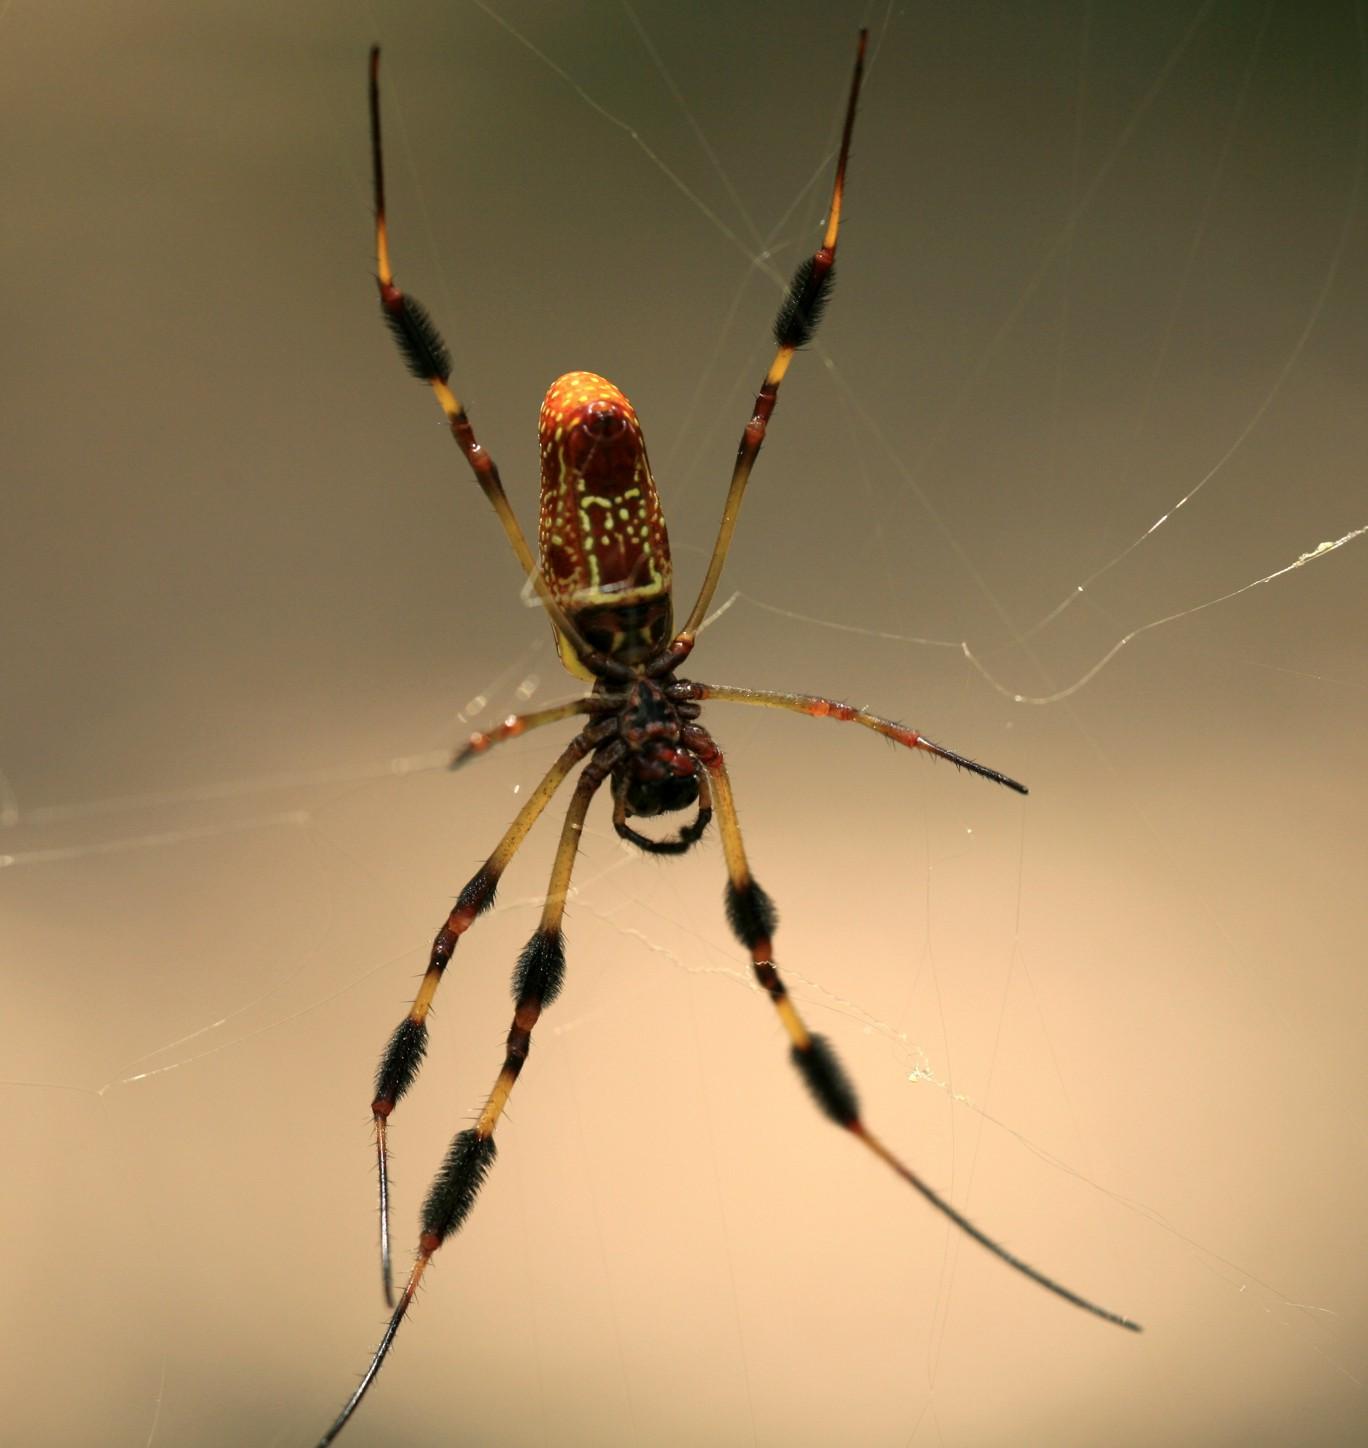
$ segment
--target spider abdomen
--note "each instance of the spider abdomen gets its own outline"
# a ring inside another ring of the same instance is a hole
[[[540,413],[541,491],[539,537],[542,570],[553,597],[592,647],[629,666],[656,655],[670,639],[673,625],[671,598],[672,572],[667,531],[637,415],[629,400],[614,384],[591,372],[568,372],[548,388]],[[558,636],[561,658],[571,673],[592,678],[570,647]]]

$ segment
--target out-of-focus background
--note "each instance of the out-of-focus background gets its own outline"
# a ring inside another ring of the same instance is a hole
[[[730,758],[754,869],[782,909],[777,953],[803,1009],[859,1080],[871,1125],[969,1215],[1033,1263],[1147,1325],[1138,1339],[1080,1315],[986,1257],[812,1111],[724,920],[718,842],[663,863],[624,851],[600,806],[586,834],[569,921],[569,974],[499,1132],[500,1160],[464,1233],[441,1252],[393,1357],[344,1441],[367,1445],[1342,1443],[1364,1432],[1364,783],[1368,408],[1364,7],[1346,5],[599,5],[490,3],[7,5],[0,14],[0,151],[4,154],[3,769],[3,1437],[32,1445],[309,1445],[342,1403],[381,1331],[368,1105],[374,1058],[410,999],[433,928],[556,752],[563,729],[520,740],[455,777],[439,761],[471,729],[572,693],[483,499],[378,324],[371,275],[365,48],[382,42],[396,270],[448,333],[459,388],[532,528],[537,404],[561,370],[601,370],[636,401],[669,514],[681,596],[700,579],[739,431],[766,363],[778,282],[818,240],[858,20],[873,28],[835,300],[818,344],[791,370],[695,668],[707,680],[823,692],[882,710],[1027,781],[1027,801],[846,728],[724,705],[708,715]],[[447,1141],[476,1111],[499,1064],[512,962],[534,923],[557,826],[552,811],[443,985],[428,1067],[393,1121],[399,1247]]]

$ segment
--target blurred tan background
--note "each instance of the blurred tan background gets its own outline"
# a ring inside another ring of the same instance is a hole
[[[571,906],[569,975],[499,1133],[500,1161],[464,1234],[444,1248],[390,1363],[344,1441],[368,1445],[1346,1443],[1364,1432],[1364,536],[1256,588],[1307,551],[1368,525],[1362,7],[991,5],[488,4],[7,6],[0,15],[4,313],[3,665],[4,1283],[0,1352],[5,1441],[35,1445],[309,1445],[337,1410],[381,1332],[368,1107],[374,1058],[407,1004],[435,924],[557,749],[558,731],[520,741],[457,777],[418,767],[512,709],[572,694],[484,503],[379,325],[370,273],[364,51],[383,42],[396,268],[452,341],[456,379],[530,529],[540,394],[563,369],[602,370],[635,399],[667,505],[682,595],[698,581],[779,292],[755,257],[787,274],[818,235],[857,22],[875,27],[835,300],[820,342],[790,373],[722,586],[734,605],[702,639],[695,676],[820,691],[881,709],[1030,783],[1029,801],[819,722],[716,706],[756,870],[782,909],[778,956],[803,1007],[860,1081],[871,1124],[964,1210],[1032,1262],[1147,1325],[1137,1340],[1069,1310],[965,1242],[812,1111],[723,919],[717,840],[680,862],[629,856],[594,813]],[[428,1066],[393,1124],[399,1247],[448,1139],[477,1109],[499,1063],[512,961],[533,925],[556,828],[544,823],[443,986]]]

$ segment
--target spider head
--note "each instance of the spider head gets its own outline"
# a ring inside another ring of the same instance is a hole
[[[692,847],[702,835],[711,816],[711,809],[701,796],[698,759],[671,741],[655,738],[635,746],[618,768],[614,825],[619,836],[651,854],[680,854]],[[684,810],[698,804],[696,816],[671,839],[656,839],[643,835],[627,824],[628,817],[661,815]]]
[[[640,678],[623,697],[618,720],[618,736],[629,750],[619,766],[619,789],[629,815],[647,817],[687,809],[698,799],[698,758],[680,743],[684,722],[676,705],[670,702],[657,682]]]
[[[690,808],[698,799],[698,783],[696,775],[670,773],[660,777],[644,777],[634,771],[628,778],[625,794],[628,815],[646,817],[675,812]]]

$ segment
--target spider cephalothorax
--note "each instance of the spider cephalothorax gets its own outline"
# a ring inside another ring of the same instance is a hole
[[[604,748],[619,750],[611,770],[615,829],[620,836],[650,853],[677,854],[685,852],[703,836],[712,815],[705,765],[718,752],[706,730],[697,721],[701,706],[692,700],[692,684],[681,680],[658,681],[642,675],[618,691],[607,689],[598,696],[617,705],[612,740]],[[644,836],[625,823],[630,816],[651,817],[688,809],[697,803],[695,818],[672,839],[657,840]]]
[[[423,1207],[416,1260],[369,1368],[319,1446],[333,1442],[376,1377],[433,1254],[462,1224],[495,1157],[494,1133],[530,1051],[532,1029],[561,989],[564,972],[562,921],[584,822],[595,793],[609,780],[618,835],[650,853],[682,854],[699,841],[716,808],[727,875],[725,914],[788,1038],[793,1062],[821,1112],[860,1142],[955,1225],[1016,1270],[1088,1312],[1135,1331],[1137,1324],[1078,1295],[1033,1268],[985,1235],[872,1135],[862,1118],[856,1094],[825,1039],[810,1032],[784,986],[773,959],[774,908],[750,871],[724,755],[698,719],[704,700],[762,706],[853,723],[1022,793],[1024,786],[893,721],[817,695],[769,692],[679,679],[674,673],[690,654],[719,581],[748,481],[791,358],[814,332],[833,274],[845,175],[867,37],[861,32],[823,243],[796,271],[775,323],[776,352],[741,438],[718,534],[702,586],[682,630],[674,631],[668,537],[636,412],[618,387],[591,372],[567,372],[548,389],[540,415],[542,478],[538,566],[503,489],[499,474],[448,382],[450,363],[444,344],[425,312],[394,283],[389,259],[381,156],[377,50],[372,52],[370,89],[378,283],[384,316],[412,373],[430,385],[462,451],[552,623],[560,656],[569,670],[595,687],[580,699],[508,718],[497,729],[473,734],[452,765],[529,730],[584,715],[588,719],[527,798],[491,854],[462,889],[433,941],[421,987],[382,1055],[373,1098],[380,1186],[382,1278],[392,1304],[386,1139],[390,1114],[415,1079],[426,1048],[427,1020],[436,991],[464,933],[492,903],[503,871],[558,789],[578,768],[540,920],[513,973],[515,1008],[500,1072],[475,1124],[456,1135]],[[650,840],[626,821],[694,808],[695,814],[672,839]]]

